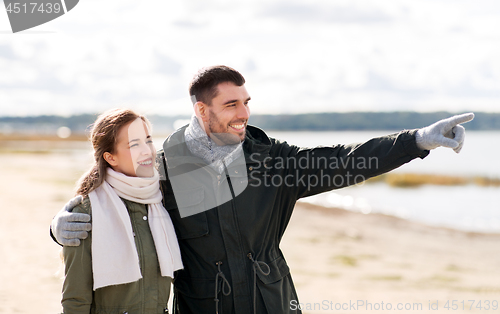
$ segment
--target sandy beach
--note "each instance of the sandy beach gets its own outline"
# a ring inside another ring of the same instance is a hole
[[[383,313],[390,311],[396,313],[498,313],[500,309],[500,261],[500,235],[471,233],[427,226],[377,214],[364,215],[337,209],[328,209],[299,202],[282,242],[282,249],[290,267],[304,313]],[[0,206],[3,216],[0,222],[0,313],[59,313],[60,307],[62,277],[59,253],[60,247],[49,238],[49,225],[53,216],[73,194],[75,182],[88,165],[90,157],[68,152],[50,153],[14,153],[2,152],[0,156]]]

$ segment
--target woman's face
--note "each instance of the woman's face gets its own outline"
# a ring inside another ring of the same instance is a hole
[[[121,127],[118,133],[116,146],[115,147],[115,153],[111,154],[111,159],[107,160],[115,171],[120,172],[126,175],[134,177],[151,177],[154,175],[155,157],[155,149],[150,132],[145,122],[142,119],[139,118]]]

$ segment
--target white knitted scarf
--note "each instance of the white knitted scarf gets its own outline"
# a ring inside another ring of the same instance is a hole
[[[92,264],[94,283],[94,290],[107,286],[133,282],[142,278],[137,249],[135,244],[131,221],[126,207],[120,197],[135,202],[148,205],[148,221],[155,245],[162,276],[173,277],[173,272],[183,267],[179,248],[174,228],[169,215],[161,203],[162,195],[159,189],[159,176],[156,170],[153,177],[146,178],[140,177],[131,177],[107,168],[107,175],[104,183],[89,194],[92,210]]]

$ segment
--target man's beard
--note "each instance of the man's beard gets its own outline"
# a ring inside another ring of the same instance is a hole
[[[208,126],[210,134],[210,137],[220,145],[231,145],[238,144],[242,141],[238,135],[229,133],[228,130],[228,126],[223,126],[220,122],[216,115],[209,109],[209,121]]]

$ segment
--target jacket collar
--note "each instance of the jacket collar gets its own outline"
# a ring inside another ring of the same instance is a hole
[[[187,125],[177,130],[168,137],[164,142],[163,146],[166,162],[168,168],[174,168],[180,165],[188,163],[201,164],[207,164],[202,159],[193,155],[189,150],[185,142],[186,140],[184,135]],[[270,155],[269,154],[272,145],[271,141],[265,132],[258,127],[247,125],[245,141],[243,143],[243,149],[247,163],[251,163],[248,161],[261,162]]]
[[[243,144],[243,148],[247,162],[247,163],[251,163],[248,161],[261,162],[267,157],[269,157],[269,153],[272,145],[271,141],[265,132],[261,129],[257,127],[248,125],[247,127],[245,140]]]

